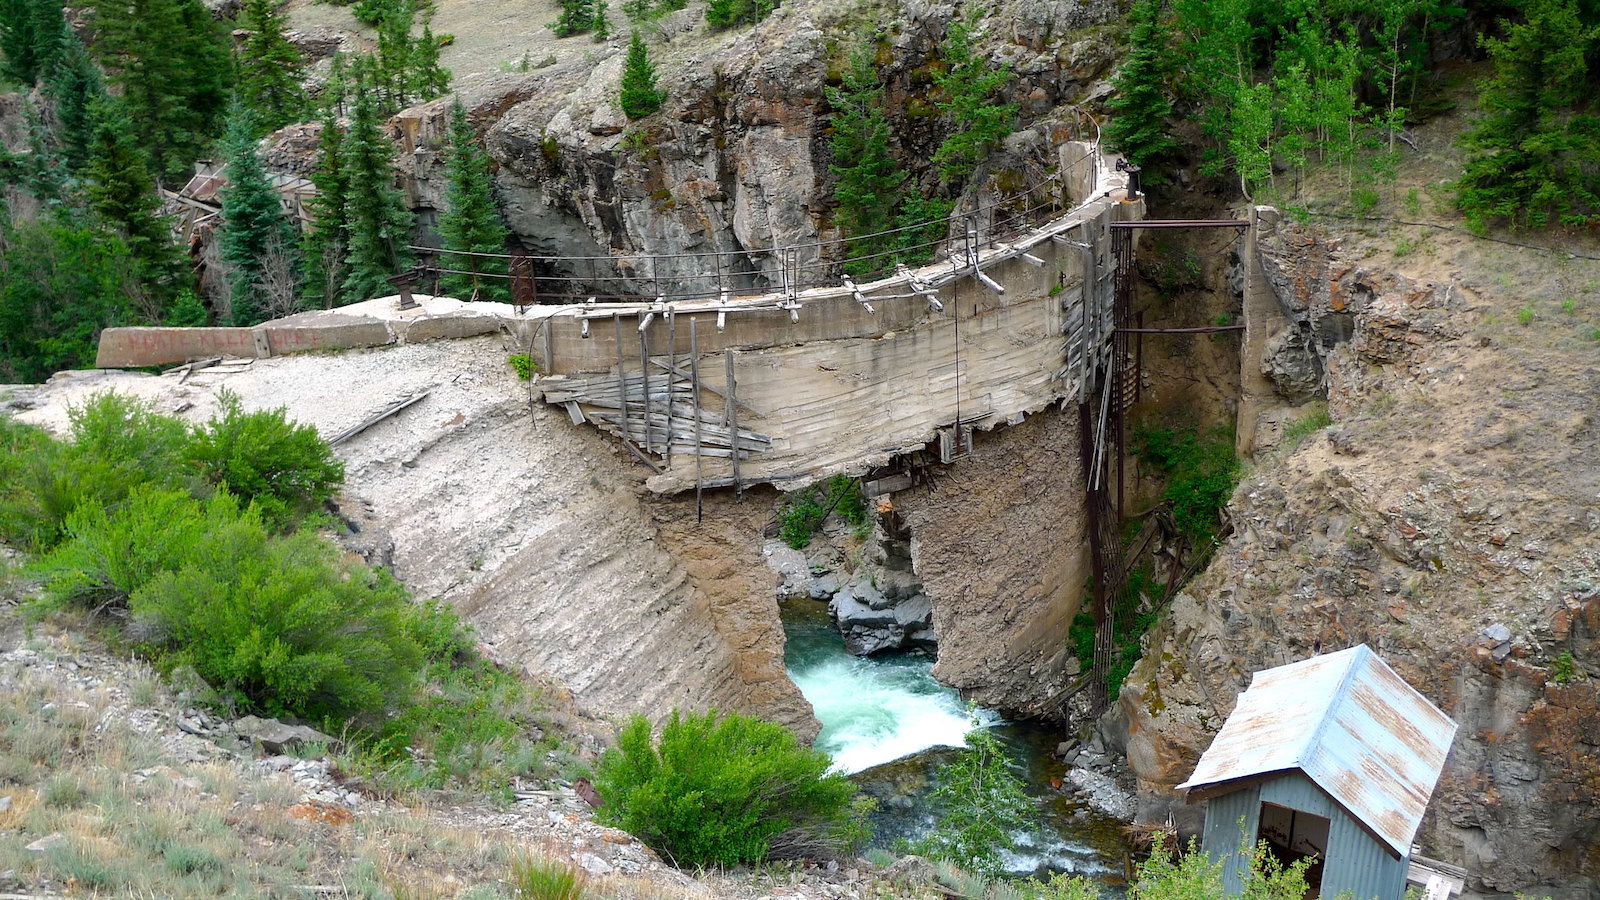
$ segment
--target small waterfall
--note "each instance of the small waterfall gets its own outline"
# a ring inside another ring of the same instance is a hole
[[[812,603],[824,615],[820,622],[792,623],[788,629],[787,661],[792,679],[813,707],[823,729],[815,744],[833,758],[836,770],[850,775],[935,747],[961,747],[976,718],[979,725],[994,725],[1000,718],[987,710],[968,710],[956,691],[937,683],[929,673],[932,661],[919,653],[880,658],[853,657],[844,652],[839,636],[826,623],[826,607]]]
[[[1059,764],[1049,757],[1056,736],[1040,729],[1006,724],[992,711],[967,707],[954,690],[938,683],[931,676],[932,659],[920,653],[853,657],[845,651],[841,637],[829,622],[826,604],[797,599],[784,604],[783,616],[787,638],[786,663],[792,679],[812,706],[823,728],[814,746],[832,756],[836,770],[851,775],[864,791],[880,798],[880,808],[873,816],[875,846],[890,848],[900,839],[915,840],[928,834],[935,822],[926,797],[937,778],[938,766],[962,746],[975,718],[979,727],[991,727],[1014,758],[1013,769],[1039,804],[1040,827],[1015,835],[1018,850],[1005,856],[1006,869],[1014,874],[1035,876],[1064,871],[1116,883],[1124,853],[1120,823],[1091,815],[1047,787],[1049,777],[1060,774]]]

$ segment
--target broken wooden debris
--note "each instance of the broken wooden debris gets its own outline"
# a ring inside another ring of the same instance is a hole
[[[431,394],[431,389],[416,395],[404,398],[389,405],[382,410],[359,423],[339,433],[328,441],[330,446],[335,446],[363,432],[372,426],[394,415],[425,398]]]

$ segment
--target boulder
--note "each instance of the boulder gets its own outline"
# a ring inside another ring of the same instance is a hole
[[[241,737],[260,747],[264,752],[274,755],[289,753],[295,748],[308,743],[319,744],[331,750],[341,745],[336,739],[307,726],[286,724],[276,719],[263,719],[253,716],[247,716],[233,722],[233,730]]]
[[[932,620],[932,604],[925,594],[918,593],[899,601],[891,601],[869,583],[852,583],[835,595],[830,603],[830,614],[843,638],[847,651],[855,655],[862,656],[885,651],[935,647],[936,641]]]

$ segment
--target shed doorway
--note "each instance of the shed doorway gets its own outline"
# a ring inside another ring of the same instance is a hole
[[[1287,866],[1304,859],[1312,860],[1306,872],[1307,900],[1321,896],[1321,886],[1330,829],[1330,819],[1314,814],[1270,803],[1261,803],[1257,842],[1265,842],[1269,849],[1280,862]]]

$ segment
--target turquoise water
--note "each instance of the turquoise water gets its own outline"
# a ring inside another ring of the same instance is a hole
[[[1050,788],[1050,780],[1064,775],[1064,767],[1050,755],[1060,735],[1054,730],[1004,722],[996,713],[964,704],[956,691],[938,683],[929,674],[934,660],[921,652],[860,658],[849,655],[829,622],[824,602],[791,600],[782,611],[787,638],[786,663],[791,677],[811,704],[823,728],[814,746],[832,756],[837,770],[847,774],[880,803],[873,817],[874,845],[891,850],[899,840],[918,840],[933,827],[935,815],[926,798],[937,782],[939,767],[963,747],[965,734],[973,727],[991,728],[1012,757],[1012,769],[1038,803],[1038,826],[1013,835],[1019,850],[1006,857],[1008,871],[1022,876],[1067,872],[1118,884],[1125,867],[1121,823],[1093,814]]]

